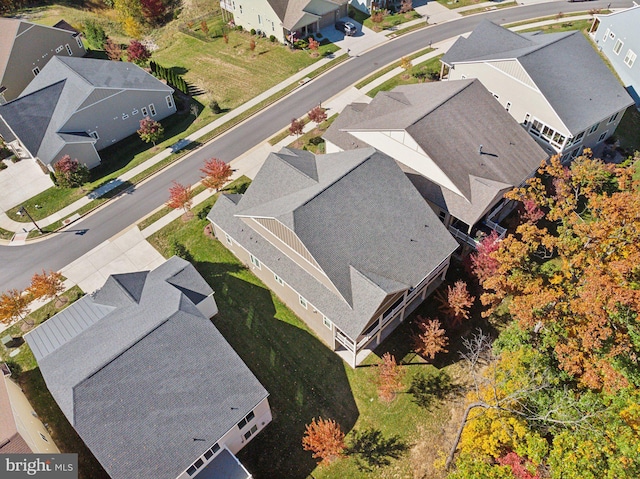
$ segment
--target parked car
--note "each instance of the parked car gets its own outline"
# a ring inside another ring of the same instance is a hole
[[[339,21],[335,23],[335,26],[336,30],[343,32],[345,35],[350,36],[354,36],[357,31],[355,24],[351,22],[347,21]]]

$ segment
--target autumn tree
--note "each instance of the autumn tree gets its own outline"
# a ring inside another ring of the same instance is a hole
[[[61,273],[52,271],[46,273],[43,269],[41,274],[35,273],[32,277],[28,291],[33,299],[41,298],[50,299],[54,298],[60,303],[62,303],[60,295],[65,289],[63,282],[63,277]]]
[[[326,109],[318,105],[312,109],[308,112],[308,116],[309,120],[317,124],[319,124],[327,120],[327,116]]]
[[[478,244],[475,252],[470,255],[471,270],[481,284],[497,272],[499,264],[497,259],[493,258],[493,253],[498,250],[500,243],[500,239],[496,231],[492,231],[490,235],[484,237]]]
[[[183,209],[187,214],[190,210],[192,205],[191,190],[191,185],[183,185],[175,181],[173,181],[172,185],[169,190],[170,198],[166,205],[173,209]]]
[[[115,42],[109,38],[107,38],[104,44],[104,48],[109,60],[116,61],[121,61],[123,53],[123,50],[120,44]]]
[[[10,289],[0,295],[0,323],[9,324],[16,319],[25,319],[29,309],[30,298],[28,294],[24,294],[23,292],[16,289]]]
[[[306,425],[305,433],[302,439],[303,450],[308,450],[313,452],[312,458],[319,458],[321,464],[330,462],[340,457],[345,449],[344,434],[339,425],[332,419],[324,419],[320,417],[316,421],[315,417],[310,424]]]
[[[411,12],[413,9],[413,4],[412,0],[402,0],[401,3],[400,9],[400,13],[406,13],[404,14]]]
[[[303,133],[303,131],[305,124],[303,120],[301,119],[292,118],[291,123],[289,129],[290,135],[294,135],[298,136]]]
[[[140,0],[142,14],[147,21],[153,25],[159,24],[163,18],[166,12],[166,7],[162,0]]]
[[[447,286],[447,291],[446,295],[442,294],[440,290],[436,296],[440,303],[439,309],[445,313],[451,320],[453,326],[461,324],[463,320],[467,320],[470,315],[470,309],[476,299],[468,291],[467,284],[461,280],[457,280],[453,286]]]
[[[233,171],[228,163],[216,158],[212,158],[205,161],[204,166],[200,170],[205,176],[202,177],[202,184],[209,189],[217,191],[224,186],[233,174]]]
[[[439,320],[426,318],[418,316],[417,326],[419,331],[413,336],[414,347],[415,351],[419,354],[430,359],[434,359],[436,354],[443,352],[449,352],[446,348],[449,341],[445,330],[441,328],[441,324]]]
[[[587,151],[566,168],[556,156],[541,166],[538,175],[507,195],[509,199],[531,203],[545,214],[530,216],[516,229],[516,234],[506,237],[490,256],[499,263],[495,272],[481,282],[486,291],[481,298],[490,315],[503,301],[523,331],[534,331],[534,340],[558,361],[558,366],[583,386],[596,390],[603,388],[612,391],[627,387],[630,380],[640,383],[636,373],[640,356],[640,335],[637,331],[637,315],[640,310],[640,289],[636,288],[640,261],[640,228],[629,228],[640,218],[640,197],[633,185],[631,167],[608,164],[592,159]]]
[[[254,39],[251,39],[249,43],[249,47],[250,51],[254,51],[256,47],[256,43]]]
[[[311,36],[309,39],[309,48],[311,51],[312,56],[316,57],[318,56],[319,42],[313,38]]]
[[[204,20],[202,20],[200,24],[200,28],[204,35],[208,35],[209,31],[209,29],[206,21]]]
[[[140,42],[136,40],[132,40],[127,48],[127,60],[134,63],[139,66],[145,65],[151,57],[151,54],[145,45]]]
[[[126,16],[122,22],[125,33],[132,38],[137,39],[141,37],[143,33],[143,29],[142,26],[138,20],[132,16]]]
[[[395,357],[388,352],[385,352],[382,357],[382,362],[378,364],[377,369],[378,394],[381,400],[389,404],[395,397],[397,392],[403,388],[403,379],[405,371],[397,363]]]
[[[90,173],[88,167],[79,163],[78,159],[72,159],[69,155],[65,155],[54,164],[54,173],[57,186],[64,188],[72,188],[80,186],[89,180]]]
[[[154,120],[147,116],[140,121],[140,127],[137,132],[142,140],[147,143],[151,142],[155,146],[157,141],[163,138],[164,133],[164,129],[160,123]]]

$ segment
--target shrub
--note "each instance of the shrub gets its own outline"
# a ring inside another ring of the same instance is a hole
[[[242,25],[237,25],[236,29],[241,32],[242,30],[243,32],[243,28]]]
[[[64,155],[59,161],[54,164],[55,175],[57,185],[63,188],[71,188],[80,186],[88,181],[90,173],[86,165],[81,165],[77,159],[73,159],[68,155]]]
[[[216,100],[212,100],[209,105],[210,108],[214,114],[218,114],[221,113],[222,109],[221,108]]]
[[[316,146],[322,143],[324,143],[324,139],[320,136],[316,136],[309,139],[309,144]]]
[[[84,33],[85,37],[91,46],[97,49],[103,49],[105,43],[107,39],[107,35],[102,27],[93,21],[87,21],[84,26]]]
[[[8,166],[2,161],[0,161],[0,170],[2,170],[8,168]]]
[[[276,39],[275,35],[271,35],[270,34],[269,39],[272,43],[275,43],[277,39]]]
[[[252,35],[255,35],[256,34],[256,30],[252,28],[250,31],[251,36]]]

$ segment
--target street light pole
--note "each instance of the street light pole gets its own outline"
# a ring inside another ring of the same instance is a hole
[[[39,234],[43,234],[43,230],[40,228],[32,217],[28,212],[24,206],[22,206],[18,211],[19,214],[26,214],[27,216],[38,230],[41,233]]]

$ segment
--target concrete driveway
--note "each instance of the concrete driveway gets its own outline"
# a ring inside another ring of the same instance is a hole
[[[34,160],[25,159],[14,163],[7,160],[2,160],[7,167],[6,169],[0,171],[0,211],[6,211],[20,204],[39,193],[53,186],[54,186],[49,176],[43,172]]]
[[[342,17],[340,21],[349,21],[356,25],[357,29],[357,33],[353,36],[345,36],[343,32],[337,31],[333,25],[321,29],[322,35],[343,50],[348,51],[351,56],[356,56],[389,40],[385,34],[390,32],[383,32],[377,33],[370,29],[365,27],[349,17]]]

